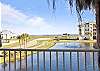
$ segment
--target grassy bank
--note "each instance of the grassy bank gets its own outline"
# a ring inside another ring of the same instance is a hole
[[[14,43],[9,43],[5,45],[4,45],[1,47],[10,48],[17,47],[21,45],[23,45],[22,40],[21,38],[20,41],[21,42],[20,44],[18,39],[16,39]],[[32,41],[34,39],[31,37],[27,39],[27,42]]]
[[[35,45],[37,46],[31,46],[27,48],[35,49],[39,49],[37,48],[42,49],[47,49],[55,45],[55,41],[53,40],[41,40],[36,42],[39,42]],[[14,62],[14,52],[12,50],[10,53],[11,58],[10,56],[10,61],[13,62]],[[21,59],[25,59],[26,57],[26,52],[25,51],[21,51]],[[18,51],[16,51],[16,60],[20,60],[20,52]],[[7,53],[5,58],[5,62],[9,62],[9,52],[5,52]],[[4,57],[0,57],[0,63],[3,63],[4,61]],[[31,55],[31,51],[27,51],[27,56]],[[36,54],[38,52],[33,51],[33,54]],[[2,52],[3,52],[3,51],[2,50]]]

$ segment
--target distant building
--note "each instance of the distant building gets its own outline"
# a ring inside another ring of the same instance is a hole
[[[79,31],[80,39],[92,39],[90,40],[96,39],[97,34],[96,31],[96,22],[91,22],[87,23],[83,23],[80,25],[79,26]]]
[[[8,40],[15,38],[16,36],[16,34],[15,34],[10,31],[6,30],[2,30],[1,33],[1,38],[3,43],[6,43],[10,41]]]

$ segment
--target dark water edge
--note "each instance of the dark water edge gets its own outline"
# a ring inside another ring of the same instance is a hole
[[[51,48],[49,49],[59,49],[74,48],[80,48],[93,49],[93,46],[95,46],[91,43],[79,44],[81,43],[59,43],[57,44]],[[93,71],[93,53],[91,52],[87,52],[86,54],[87,58],[86,59],[87,71]],[[85,71],[85,56],[84,52],[80,52],[79,55],[79,63],[80,71]],[[70,71],[70,54],[69,52],[65,52],[64,54],[65,60],[64,58],[65,62],[64,60],[65,66],[65,71]],[[77,58],[77,54],[76,52],[72,52],[72,71],[78,71]],[[59,71],[63,71],[63,52],[58,52],[58,69]],[[52,69],[51,68],[52,71],[56,71],[56,52],[51,52],[51,67]],[[45,61],[46,71],[50,71],[50,53],[49,52],[45,52]],[[44,66],[43,59],[43,52],[39,52],[39,71],[44,71],[44,69],[43,64]],[[98,53],[96,53],[98,52],[94,53],[95,58],[94,59],[95,67],[95,71],[99,71],[98,62],[99,61],[98,58]],[[28,62],[27,65],[27,71],[33,71],[32,70],[32,65],[31,56],[28,56],[27,61]],[[37,71],[37,54],[33,54],[33,67],[34,71]],[[22,60],[22,66],[21,64],[22,68],[22,69],[21,71],[26,71],[25,68],[26,70],[26,60]],[[20,66],[20,61],[17,61],[16,64],[16,71],[20,71]],[[14,63],[12,62],[10,63],[11,67],[10,65],[10,71],[14,71]],[[6,69],[5,71],[9,71],[9,63],[7,63]],[[3,69],[3,64],[0,64],[0,71],[4,71]]]

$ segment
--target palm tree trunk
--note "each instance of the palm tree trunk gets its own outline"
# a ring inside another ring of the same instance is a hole
[[[100,11],[100,1],[98,0],[97,0],[96,5],[96,19],[97,31],[97,47],[100,48],[100,13],[99,15]]]
[[[24,38],[24,49],[25,47],[25,36]]]
[[[26,48],[27,46],[27,36],[26,38]]]
[[[20,40],[19,38],[19,43],[21,49],[21,45]]]

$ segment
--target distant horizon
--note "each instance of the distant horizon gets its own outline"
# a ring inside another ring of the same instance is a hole
[[[67,34],[65,33],[59,33],[47,34],[31,34],[33,33],[29,34],[30,35],[38,35],[36,36],[41,35],[45,36],[50,35],[60,35]],[[24,33],[15,33],[9,30],[1,30],[0,32],[4,32],[2,33],[7,32],[13,34],[20,35]],[[77,34],[71,34],[72,35],[79,35]],[[67,33],[68,34],[69,34],[71,33]],[[28,34],[27,32],[26,34]]]
[[[66,6],[64,1],[58,2],[58,7],[56,9],[55,13],[52,13],[52,9],[53,11],[51,4],[50,7],[52,8],[48,8],[48,5],[46,1],[45,0],[43,1],[44,0],[39,0],[39,3],[38,0],[34,1],[24,0],[19,1],[17,0],[9,1],[11,0],[1,0],[0,4],[1,10],[1,21],[0,21],[1,23],[0,28],[1,26],[0,31],[1,29],[4,30],[9,30],[15,33],[24,33],[40,35],[44,34],[48,35],[46,34],[54,34],[65,33],[74,34],[78,34],[78,27],[79,23],[77,19],[78,19],[76,13],[76,12],[73,8],[72,15],[69,7],[69,6],[70,5]],[[83,22],[94,21],[95,21],[95,16],[92,12],[87,10],[87,11],[83,13],[85,14],[82,14],[82,16]]]

